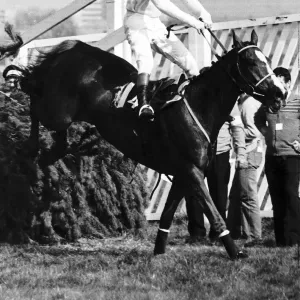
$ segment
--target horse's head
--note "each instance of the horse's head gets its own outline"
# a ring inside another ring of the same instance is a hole
[[[236,64],[236,71],[235,80],[242,91],[252,96],[274,111],[278,110],[281,106],[282,102],[287,98],[287,92],[283,85],[273,72],[269,64],[267,59],[257,45],[258,38],[254,29],[251,34],[251,42],[242,42],[235,34],[233,30],[233,47],[237,57]]]

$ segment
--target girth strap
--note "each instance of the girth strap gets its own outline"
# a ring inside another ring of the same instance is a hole
[[[119,108],[124,106],[127,98],[128,96],[135,84],[133,82],[129,82],[131,83],[126,84],[121,91],[121,95],[119,100],[117,104],[118,109]]]
[[[163,105],[161,109],[162,109],[172,102],[176,102],[182,100],[183,100],[190,114],[200,129],[207,139],[210,144],[211,142],[211,141],[206,131],[197,118],[194,113],[188,102],[184,96],[184,92],[186,87],[190,82],[189,78],[180,85],[178,89],[178,93],[173,99],[168,101]]]
[[[192,109],[189,105],[185,97],[183,96],[182,98],[188,110],[195,122],[203,133],[207,139],[209,143],[211,143],[210,139],[206,131],[201,124],[195,115]]]

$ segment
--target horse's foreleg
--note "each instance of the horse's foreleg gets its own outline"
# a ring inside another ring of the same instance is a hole
[[[204,213],[207,217],[211,225],[214,230],[219,236],[230,258],[233,259],[246,257],[246,255],[240,251],[236,246],[227,229],[225,222],[219,213],[214,204],[209,193],[204,181],[204,176],[203,171],[194,165],[188,167],[185,179],[185,183],[187,188],[187,192],[189,193],[191,198],[187,197],[187,201],[193,198],[193,200],[198,202],[202,209]]]
[[[175,212],[181,200],[184,196],[184,190],[181,184],[181,181],[176,177],[174,177],[172,185],[164,208],[160,220],[159,229],[157,234],[154,251],[154,255],[163,254],[165,252],[169,230],[171,226]]]
[[[57,131],[55,132],[53,137],[55,141],[55,145],[53,150],[58,157],[64,157],[62,156],[66,155],[68,146],[67,137],[67,130],[65,129],[66,130]]]

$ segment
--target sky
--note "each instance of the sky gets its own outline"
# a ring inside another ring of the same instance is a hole
[[[32,6],[37,6],[41,8],[60,8],[68,4],[73,1],[71,0],[0,0],[1,8],[8,9],[13,9],[17,7],[24,7],[24,8]]]
[[[201,0],[201,2],[211,14],[214,21],[221,21],[239,19],[258,17],[272,16],[282,14],[295,14],[300,13],[300,0],[228,0]],[[59,9],[69,4],[73,0],[0,0],[0,8],[15,10],[18,8],[27,8],[31,6],[37,6],[42,9],[45,8],[52,8]],[[180,0],[175,0],[175,2],[180,2]],[[104,2],[106,0],[100,0]]]

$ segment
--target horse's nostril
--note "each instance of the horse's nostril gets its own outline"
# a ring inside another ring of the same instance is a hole
[[[286,99],[288,93],[286,92],[288,91],[282,92],[281,90],[277,90],[279,91],[276,91],[275,95],[275,99],[279,99],[284,100]]]

